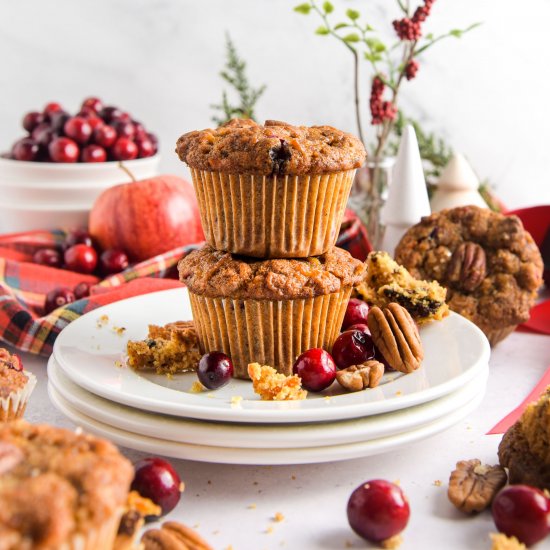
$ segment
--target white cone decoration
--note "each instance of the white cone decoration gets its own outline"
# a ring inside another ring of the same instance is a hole
[[[481,196],[478,191],[479,185],[479,181],[473,170],[468,162],[462,154],[454,154],[442,172],[437,183],[437,188],[434,193],[431,200],[432,211],[437,212],[449,208],[468,205],[475,205],[481,207],[487,208],[487,205]]]
[[[422,217],[429,215],[431,211],[417,139],[414,128],[408,124],[403,133],[392,175],[392,181],[389,191],[388,198],[381,211],[381,222],[385,227],[384,234],[380,248],[393,255],[396,246],[407,229],[419,222]]]

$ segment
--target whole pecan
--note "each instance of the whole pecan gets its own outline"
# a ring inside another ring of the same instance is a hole
[[[212,550],[212,547],[194,530],[178,522],[165,522],[160,529],[151,529],[145,532],[141,540],[144,550]]]
[[[384,372],[384,365],[376,360],[371,360],[359,365],[353,365],[336,372],[336,378],[342,387],[350,391],[360,391],[367,388],[373,388],[378,386]]]
[[[487,271],[486,260],[486,255],[484,249],[476,243],[470,242],[463,242],[455,250],[449,262],[446,275],[447,281],[468,292],[472,292],[479,286],[486,276]]]
[[[457,463],[456,468],[451,474],[449,482],[448,493],[449,500],[459,509],[467,513],[479,512],[485,509],[491,504],[494,497],[497,493],[507,483],[507,474],[503,467],[498,465],[492,466],[482,465],[478,458],[473,460],[461,461]]]
[[[372,307],[368,313],[367,322],[374,343],[391,367],[401,372],[409,373],[419,368],[420,363],[424,356],[423,350],[417,326],[408,311],[397,303],[390,303],[385,308]]]

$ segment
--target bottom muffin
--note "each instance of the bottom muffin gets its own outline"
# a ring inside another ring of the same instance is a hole
[[[0,348],[0,422],[4,422],[14,420],[23,416],[29,398],[36,384],[36,377],[31,373],[24,370],[20,358],[14,354],[10,354],[5,348]]]
[[[291,374],[294,359],[307,349],[319,347],[329,351],[340,330],[349,297],[353,288],[365,278],[365,268],[363,263],[351,257],[350,253],[337,248],[320,256],[301,259],[260,260],[233,255],[206,246],[181,260],[179,266],[180,278],[189,288],[193,315],[202,351],[222,351],[232,358],[237,378],[249,378],[247,370],[249,362],[269,365],[285,375]]]

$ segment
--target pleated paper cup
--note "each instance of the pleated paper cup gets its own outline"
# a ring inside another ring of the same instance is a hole
[[[276,300],[259,300],[223,298],[209,298],[190,292],[191,306],[202,352],[220,351],[231,357],[235,369],[234,377],[248,379],[247,365],[254,362],[271,366],[281,373],[288,375],[292,374],[292,366],[297,356],[310,348],[322,348],[330,352],[333,343],[339,334],[343,319],[351,292],[351,287],[345,287],[341,291],[308,299]]]
[[[199,205],[202,224],[207,242],[216,249],[254,257],[269,258],[296,258],[320,255],[326,252],[335,244],[355,173],[351,170],[328,174],[293,176],[264,176],[231,174],[191,169],[192,177]]]
[[[490,343],[491,347],[493,347],[514,332],[518,325],[516,324],[514,325],[509,325],[505,327],[496,329],[492,328],[484,327],[479,327],[482,329]]]
[[[5,422],[14,420],[22,417],[24,414],[28,400],[36,384],[36,377],[31,373],[27,371],[23,371],[28,380],[24,387],[17,391],[11,393],[5,398],[0,398],[0,422]]]

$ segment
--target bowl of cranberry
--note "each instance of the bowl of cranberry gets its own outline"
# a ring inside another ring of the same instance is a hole
[[[157,138],[128,113],[114,106],[105,106],[100,99],[91,97],[84,100],[78,112],[72,116],[58,103],[48,103],[43,110],[30,112],[24,115],[22,122],[26,135],[15,142],[10,150],[0,156],[0,233],[40,229],[69,228],[87,225],[88,214],[97,196],[106,188],[129,180],[128,170],[136,180],[158,175],[159,160]]]

